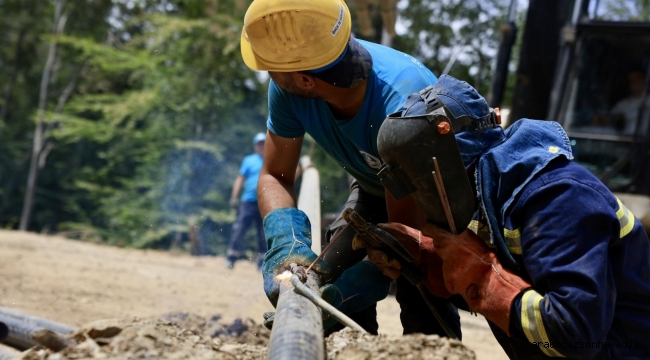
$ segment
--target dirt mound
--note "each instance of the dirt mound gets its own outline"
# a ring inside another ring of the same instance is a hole
[[[372,335],[360,333],[349,328],[347,328],[332,334],[326,339],[327,360],[350,360],[391,359],[452,360],[476,359],[474,352],[466,347],[459,341],[439,337],[438,335],[432,335],[414,334],[401,336],[397,335]]]
[[[193,331],[186,329],[171,321],[159,319],[155,320],[145,320],[135,319],[131,321],[121,320],[102,320],[88,324],[67,337],[71,345],[58,352],[49,349],[33,348],[23,353],[18,359],[27,360],[100,359],[204,359],[229,360],[253,360],[265,358],[266,352],[266,347],[258,345],[224,343],[222,339],[197,334]]]
[[[207,318],[195,314],[187,313],[175,313],[164,316],[164,319],[175,323],[181,327],[207,337],[220,339],[225,342],[267,346],[271,332],[261,324],[258,324],[253,320],[249,318],[243,319],[236,319],[231,323],[227,323],[223,321],[221,316],[217,315]]]
[[[90,323],[67,336],[68,346],[58,352],[50,349],[40,348],[33,348],[21,354],[17,359],[26,360],[103,359],[190,359],[242,360],[265,359],[267,351],[266,345],[270,332],[250,319],[236,321],[231,324],[221,323],[219,315],[208,319],[192,314],[178,313],[169,315],[162,319],[102,320]],[[474,352],[466,348],[462,343],[433,335],[382,335],[376,336],[360,333],[347,328],[329,336],[326,340],[327,360],[404,359],[476,359]]]

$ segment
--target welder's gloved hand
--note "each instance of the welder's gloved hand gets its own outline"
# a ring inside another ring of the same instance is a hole
[[[357,250],[365,248],[367,253],[368,259],[371,262],[386,276],[392,280],[397,279],[400,275],[401,265],[397,259],[388,258],[385,252],[368,244],[364,237],[364,234],[357,233],[354,237],[352,243],[352,249]]]
[[[364,309],[373,304],[386,298],[388,294],[391,279],[383,275],[381,270],[369,261],[360,261],[360,262],[345,270],[333,283],[322,286],[320,290],[322,298],[342,312],[349,316]],[[323,312],[323,325],[325,330],[337,323],[337,320]]]
[[[531,287],[530,283],[502,266],[495,253],[489,250],[485,242],[469,229],[458,235],[454,235],[435,225],[428,223],[422,228],[422,232],[432,238],[435,250],[442,260],[442,270],[445,286],[453,294],[460,294],[472,310],[481,314],[487,319],[509,334],[510,315],[513,302],[519,293]]]
[[[442,274],[442,261],[436,252],[431,238],[425,235],[420,231],[410,227],[397,223],[383,223],[376,226],[394,236],[414,258],[414,264],[419,268],[423,275],[422,282],[425,286],[433,295],[444,298],[448,298],[452,295],[445,286]],[[390,263],[395,259],[387,259],[386,253],[374,254],[379,251],[375,251],[371,252],[369,247],[367,247],[369,260],[377,265],[381,270],[384,263],[390,268],[386,271],[392,271],[399,276],[399,266],[396,270]]]
[[[263,221],[264,231],[267,242],[268,250],[265,254],[262,269],[265,293],[273,305],[276,306],[280,288],[280,281],[276,278],[280,273],[290,269],[289,264],[293,263],[307,267],[318,257],[311,249],[311,226],[307,215],[296,208],[281,208],[274,210],[267,214]],[[327,278],[330,268],[324,261],[319,260],[312,269]]]
[[[326,301],[347,315],[350,315],[362,310],[371,305],[386,298],[388,294],[391,279],[383,275],[379,269],[371,263],[367,261],[361,261],[344,271],[340,277],[331,284],[327,284],[321,287],[321,297]],[[264,322],[264,326],[271,330],[275,316],[275,312],[266,312],[263,314]],[[337,323],[337,320],[325,312],[323,312],[323,326],[325,330]]]

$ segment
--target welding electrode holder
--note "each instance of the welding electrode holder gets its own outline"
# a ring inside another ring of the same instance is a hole
[[[385,252],[388,257],[395,259],[400,263],[400,273],[412,284],[417,287],[427,305],[449,338],[460,340],[456,332],[450,325],[453,321],[449,316],[444,316],[438,310],[439,307],[448,307],[448,300],[434,297],[423,284],[423,275],[414,263],[413,257],[403,245],[391,234],[381,229],[375,225],[364,220],[357,212],[350,208],[346,208],[342,215],[343,219],[347,221],[364,240],[368,246],[380,249]]]

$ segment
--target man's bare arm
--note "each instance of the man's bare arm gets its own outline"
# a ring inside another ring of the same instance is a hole
[[[231,199],[236,198],[238,197],[244,182],[244,176],[242,175],[238,175],[235,180],[233,184],[233,188],[231,194]]]
[[[258,201],[262,219],[271,211],[278,208],[292,207],[296,207],[296,199],[294,183],[296,169],[301,152],[303,137],[293,138],[284,138],[267,131],[267,135],[264,152],[264,160],[258,183]]]

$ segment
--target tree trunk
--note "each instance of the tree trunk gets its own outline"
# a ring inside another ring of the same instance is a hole
[[[33,146],[23,207],[19,226],[19,230],[27,230],[30,219],[33,206],[35,189],[38,176],[40,154],[44,146],[43,135],[43,130],[44,126],[43,121],[47,103],[47,95],[50,77],[51,77],[57,49],[57,42],[52,42],[49,46],[48,55],[43,72],[42,77],[39,96],[39,103],[33,141]],[[55,17],[53,33],[55,37],[63,32],[68,15],[62,13],[65,4],[65,0],[58,0],[55,6]]]
[[[22,53],[22,45],[25,37],[26,29],[22,28],[20,31],[16,44],[15,59],[12,68],[11,77],[5,89],[3,106],[0,110],[0,121],[5,121],[8,111],[8,107],[19,72],[20,67],[21,63]]]

